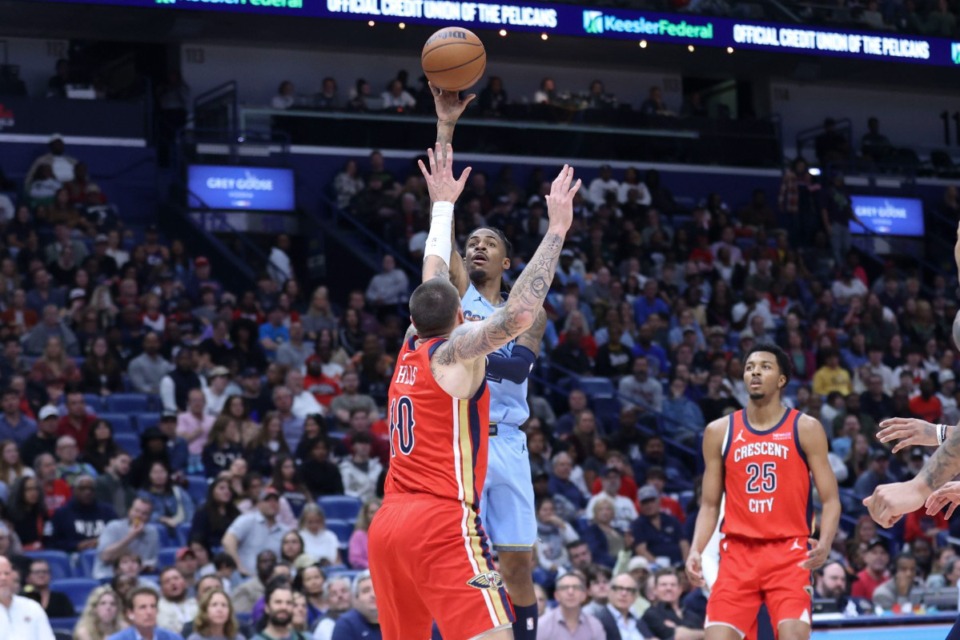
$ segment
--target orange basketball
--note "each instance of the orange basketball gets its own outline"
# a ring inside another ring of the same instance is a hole
[[[422,51],[421,60],[423,71],[434,86],[447,91],[461,91],[473,86],[485,72],[486,56],[484,46],[478,37],[469,30],[459,27],[447,27],[436,32],[427,40]]]

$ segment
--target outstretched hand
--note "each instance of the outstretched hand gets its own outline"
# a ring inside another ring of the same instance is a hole
[[[434,149],[427,149],[429,171],[422,160],[418,160],[419,167],[425,179],[430,197],[432,202],[456,202],[464,188],[471,171],[470,167],[465,168],[459,179],[454,178],[453,171],[453,152],[452,145],[448,144],[443,149],[441,144],[437,143]]]
[[[565,234],[572,224],[573,214],[573,200],[581,185],[581,179],[573,183],[574,169],[568,165],[564,166],[552,184],[550,193],[546,196],[549,224]]]
[[[897,417],[882,421],[879,425],[880,429],[877,433],[877,437],[882,443],[897,442],[891,452],[895,454],[903,449],[914,446],[922,446],[935,447],[939,444],[937,436],[937,426],[923,420],[912,418],[903,418]]]
[[[442,123],[451,124],[455,124],[463,113],[468,105],[476,98],[476,94],[470,94],[461,99],[459,92],[443,90],[429,82],[427,83],[434,97],[435,104],[438,120]]]
[[[945,484],[930,495],[925,502],[926,513],[931,516],[935,515],[945,506],[949,506],[944,517],[948,520],[951,518],[958,505],[960,505],[960,482],[954,481]]]
[[[798,565],[805,570],[813,571],[823,566],[827,561],[830,551],[830,546],[821,544],[820,539],[808,538],[808,544],[810,548],[807,552],[807,559]]]

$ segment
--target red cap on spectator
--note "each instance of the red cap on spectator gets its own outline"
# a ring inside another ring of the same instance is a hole
[[[200,266],[206,266],[210,264],[208,259],[206,257],[202,256],[195,259],[195,266],[199,267]]]
[[[194,552],[188,547],[182,547],[177,550],[175,557],[176,560],[182,560],[185,556],[189,555],[195,557]]]

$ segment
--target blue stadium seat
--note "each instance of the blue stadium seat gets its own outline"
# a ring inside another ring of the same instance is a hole
[[[207,479],[203,476],[189,475],[187,478],[188,485],[187,492],[193,500],[198,509],[201,504],[205,502],[208,489],[208,484]]]
[[[137,430],[141,434],[151,427],[158,427],[161,417],[159,413],[139,413],[134,415]]]
[[[616,390],[612,381],[606,377],[580,377],[574,380],[573,386],[581,390],[591,399],[599,397],[614,397]]]
[[[176,531],[172,531],[164,525],[158,524],[153,524],[158,534],[158,542],[161,548],[180,548],[179,537]]]
[[[131,457],[135,458],[139,456],[141,452],[140,436],[134,433],[120,432],[121,433],[115,432],[114,439],[117,445],[131,455]]]
[[[158,555],[158,562],[157,566],[159,570],[167,567],[175,565],[175,556],[179,547],[171,546],[160,548]]]
[[[52,550],[25,552],[24,555],[28,558],[38,560],[46,560],[50,567],[52,580],[58,580],[73,577],[73,572],[69,556],[65,552]]]
[[[346,577],[352,582],[355,578],[362,571],[358,570],[346,569],[345,570],[331,571],[333,570],[328,571],[328,579],[334,577]]]
[[[120,413],[113,413],[105,412],[98,414],[98,418],[106,420],[111,424],[115,435],[124,434],[135,435],[139,441],[139,434],[135,426],[131,415]]]
[[[67,578],[58,580],[51,586],[54,590],[62,592],[68,596],[77,612],[82,612],[89,595],[95,588],[99,586],[99,582],[90,578]]]
[[[73,636],[73,630],[79,619],[77,616],[72,618],[49,618],[50,625],[55,634],[56,640],[71,640]]]
[[[178,525],[177,529],[177,533],[179,540],[180,545],[184,546],[188,545],[190,532],[192,526],[192,522],[185,522]],[[199,503],[197,503],[197,507],[199,508]]]
[[[102,397],[97,394],[83,393],[85,403],[96,413],[98,414],[104,409]]]
[[[333,519],[328,519],[326,525],[329,530],[335,533],[340,541],[344,543],[348,542],[354,528],[353,523],[349,521]]]
[[[348,496],[320,496],[317,501],[328,519],[354,521],[359,513],[363,503],[357,498]]]
[[[106,398],[107,411],[114,413],[145,413],[150,411],[150,397],[144,394],[113,394]]]
[[[97,551],[96,549],[91,549],[80,552],[79,556],[79,560],[75,574],[78,577],[92,577]]]

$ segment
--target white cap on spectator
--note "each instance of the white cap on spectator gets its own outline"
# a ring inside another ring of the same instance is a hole
[[[63,136],[59,133],[52,133],[47,143],[51,143],[57,140],[63,141]]]
[[[46,405],[42,407],[39,413],[39,418],[41,421],[52,417],[56,417],[59,418],[59,411],[55,406],[51,405]]]
[[[650,571],[650,564],[648,560],[644,557],[640,556],[634,556],[629,562],[627,566],[627,573],[631,572],[635,570],[640,570],[640,569]]]
[[[940,370],[938,376],[940,384],[955,380],[955,374],[950,370]]]
[[[76,299],[82,298],[86,298],[87,295],[84,289],[80,288],[75,288],[70,291],[69,296],[69,300],[72,301]]]

